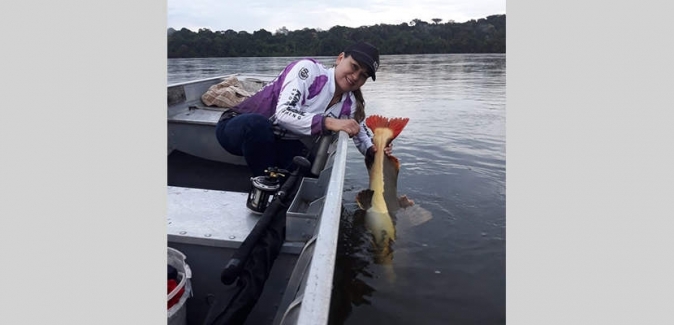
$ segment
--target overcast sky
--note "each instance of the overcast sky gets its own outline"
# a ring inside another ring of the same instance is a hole
[[[344,0],[340,1],[306,0],[281,1],[277,0],[167,0],[167,26],[176,29],[187,28],[195,32],[202,28],[218,31],[228,30],[253,32],[262,29],[273,32],[284,26],[290,31],[299,30],[305,27],[326,30],[337,25],[349,27],[370,26],[378,24],[398,24],[418,19],[431,23],[433,18],[440,18],[442,23],[452,20],[462,22],[472,19],[484,18],[490,15],[506,13],[506,0]]]

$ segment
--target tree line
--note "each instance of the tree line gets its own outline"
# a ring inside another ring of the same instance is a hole
[[[380,24],[355,28],[335,26],[326,31],[307,28],[301,30],[289,31],[284,27],[272,33],[263,29],[250,33],[243,31],[237,32],[231,29],[224,31],[213,31],[203,28],[196,32],[183,28],[178,31],[168,28],[168,58],[223,57],[246,57],[329,56],[338,54],[347,46],[356,41],[365,40],[377,46],[381,55],[392,54],[474,53],[506,53],[506,18],[504,14],[458,23],[451,20],[442,24],[442,19],[434,18],[431,23],[417,19],[397,25]]]

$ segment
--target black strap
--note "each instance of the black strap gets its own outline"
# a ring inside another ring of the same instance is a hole
[[[226,109],[221,115],[218,121],[219,122],[223,120],[229,119],[239,115],[241,114],[230,109]]]

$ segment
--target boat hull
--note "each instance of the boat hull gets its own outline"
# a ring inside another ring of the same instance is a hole
[[[192,271],[191,283],[192,295],[186,302],[187,324],[202,324],[213,310],[213,303],[217,297],[226,296],[228,288],[221,281],[221,273],[231,257],[260,219],[246,208],[247,189],[250,185],[249,172],[242,157],[233,156],[220,147],[215,136],[215,127],[222,111],[211,107],[204,107],[200,97],[209,87],[227,78],[222,77],[169,86],[168,93],[168,168],[169,172],[167,194],[167,245],[182,252]],[[345,132],[340,132],[332,138],[326,151],[327,159],[315,166],[320,173],[304,178],[286,214],[285,240],[267,278],[261,295],[246,319],[245,324],[285,324],[322,325],[328,323],[336,252],[336,246],[342,207],[348,136]]]

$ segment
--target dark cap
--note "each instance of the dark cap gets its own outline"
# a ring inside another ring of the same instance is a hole
[[[377,80],[375,74],[379,66],[379,50],[372,45],[366,42],[360,42],[351,45],[344,50],[344,53],[351,56],[360,63],[365,65],[368,69],[371,77],[373,81]]]

